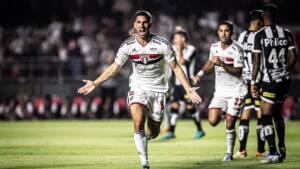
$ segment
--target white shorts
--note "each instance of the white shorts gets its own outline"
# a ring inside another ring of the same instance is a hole
[[[218,95],[214,94],[214,96],[209,106],[209,109],[218,108],[219,108],[224,112],[232,116],[239,117],[241,112],[242,105],[243,99],[243,97],[239,96],[234,97],[232,96],[226,96]]]
[[[136,103],[141,104],[147,107],[149,110],[145,115],[149,118],[157,122],[161,122],[163,118],[163,115],[165,111],[166,95],[165,93],[159,92],[147,91],[139,89],[131,89],[129,90],[127,100],[128,106],[129,108],[131,104],[135,104]]]

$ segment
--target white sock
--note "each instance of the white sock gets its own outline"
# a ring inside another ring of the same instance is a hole
[[[231,130],[226,129],[226,135],[227,149],[227,153],[233,154],[234,145],[235,143],[236,134],[235,129],[231,129]]]
[[[170,125],[175,126],[178,118],[178,114],[172,113],[171,112]]]
[[[140,157],[140,158],[142,165],[148,165],[148,161],[147,146],[147,139],[144,131],[142,132],[136,132],[134,135],[134,139],[137,150]]]

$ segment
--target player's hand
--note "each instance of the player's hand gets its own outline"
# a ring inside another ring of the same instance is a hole
[[[251,88],[251,94],[253,98],[258,98],[259,96],[258,89],[257,91],[257,86],[254,84],[252,84],[250,88]]]
[[[198,89],[200,88],[198,87],[193,87],[189,89],[188,94],[187,92],[189,99],[193,102],[191,103],[200,104],[202,102],[202,98],[198,95],[197,90]]]
[[[87,95],[88,94],[94,90],[96,86],[95,85],[93,81],[89,80],[81,80],[86,83],[84,86],[78,89],[78,93],[81,94]]]
[[[192,78],[193,84],[193,86],[197,86],[201,79],[202,78],[198,75],[197,75]]]
[[[220,58],[217,56],[213,56],[211,59],[211,60],[215,65],[220,66],[222,62]]]

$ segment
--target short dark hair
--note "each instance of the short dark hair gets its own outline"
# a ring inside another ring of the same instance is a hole
[[[186,31],[177,31],[173,34],[176,35],[177,34],[183,36],[187,42],[188,38],[188,35]]]
[[[224,20],[220,22],[218,26],[218,30],[220,26],[223,25],[227,25],[232,33],[233,33],[233,23],[232,22],[227,20]]]
[[[152,16],[151,13],[145,10],[139,10],[135,13],[134,17],[134,21],[135,20],[137,16],[142,16],[146,17],[147,21],[149,21],[151,24],[152,20]]]
[[[264,15],[270,19],[271,21],[275,22],[277,19],[278,11],[278,7],[274,4],[269,4],[265,5],[263,9],[264,13]]]
[[[250,10],[249,16],[249,20],[250,22],[256,20],[263,20],[263,12],[264,11],[255,9],[251,11]]]

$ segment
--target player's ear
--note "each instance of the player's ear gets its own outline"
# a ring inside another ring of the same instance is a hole
[[[152,23],[150,21],[149,26],[150,29],[152,27]]]

